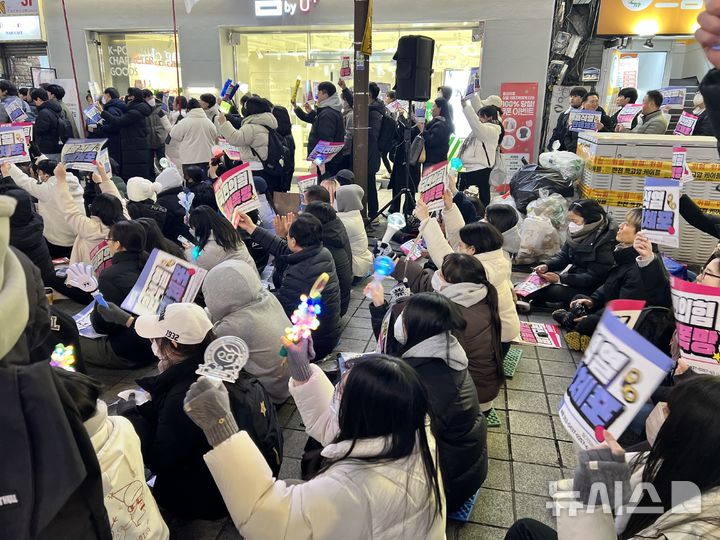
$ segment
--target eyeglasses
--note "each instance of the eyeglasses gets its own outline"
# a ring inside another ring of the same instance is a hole
[[[710,272],[704,267],[703,267],[700,272],[699,277],[703,278],[706,276],[712,277],[713,278],[720,279],[720,275],[714,274]]]

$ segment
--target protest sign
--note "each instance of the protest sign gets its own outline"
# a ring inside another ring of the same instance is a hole
[[[230,144],[226,139],[222,137],[218,137],[218,143],[220,147],[227,156],[231,161],[241,161],[241,156],[239,148]]]
[[[672,299],[677,331],[677,338],[681,356],[691,367],[695,371],[703,374],[720,375],[720,350],[719,343],[720,321],[720,288],[685,281],[671,276]]]
[[[97,159],[97,163],[102,166],[107,174],[111,176],[112,174],[112,168],[110,162],[109,153],[107,148],[103,148],[98,154]]]
[[[96,125],[100,123],[101,119],[101,115],[97,108],[93,105],[91,105],[84,109],[83,110],[83,114],[88,120],[88,125]]]
[[[112,255],[107,240],[103,240],[94,248],[89,253],[93,271],[98,278],[103,270],[112,264]]]
[[[422,256],[422,241],[418,242],[418,239],[411,239],[404,243],[400,246],[401,250],[406,256],[409,260],[414,261],[418,259]]]
[[[686,99],[686,88],[674,86],[675,87],[666,87],[660,88],[660,91],[663,96],[663,101],[661,106],[668,108],[671,110],[676,109],[682,109]]]
[[[315,174],[310,174],[308,175],[300,176],[297,181],[298,189],[301,194],[305,192],[308,188],[312,186],[317,185],[318,181],[318,176]]]
[[[414,115],[415,121],[419,124],[424,124],[426,115],[427,105],[424,101],[420,103],[414,103]]]
[[[419,185],[418,190],[421,200],[428,206],[428,210],[432,212],[440,210],[444,207],[443,194],[447,184],[447,161],[442,162],[428,167],[423,167],[422,176]]]
[[[643,201],[642,231],[653,243],[679,248],[679,212],[678,203],[680,196],[680,180],[674,179],[646,178]]]
[[[689,113],[684,110],[678,119],[678,120],[673,134],[681,136],[691,136],[693,133],[699,117]]]
[[[682,184],[694,180],[693,176],[687,164],[687,149],[680,147],[673,147],[672,164],[671,174],[673,179],[680,180]]]
[[[467,85],[464,98],[466,98],[481,90],[480,89],[480,76],[478,66],[470,69]]]
[[[328,162],[341,152],[344,146],[344,142],[331,142],[320,140],[308,156],[306,161],[319,161],[318,165],[324,164]]]
[[[238,378],[250,355],[249,349],[245,341],[236,336],[224,336],[216,339],[206,348],[204,355],[204,362],[197,368],[196,373],[200,375],[221,380],[230,383],[234,383]]]
[[[218,207],[229,221],[233,222],[233,215],[236,210],[245,213],[259,208],[260,204],[250,168],[250,163],[245,163],[224,173],[214,182],[213,186]]]
[[[107,139],[69,139],[63,147],[61,154],[61,161],[69,168],[81,171],[88,171],[92,172],[97,170],[98,153],[101,151],[102,147],[107,141]]]
[[[536,292],[541,289],[550,285],[550,282],[546,280],[536,273],[532,272],[525,281],[516,284],[514,288],[517,296],[524,298]]]
[[[396,116],[401,113],[406,112],[406,107],[403,107],[403,103],[399,100],[395,100],[386,105],[386,107],[390,113]]]
[[[89,339],[97,339],[105,336],[103,334],[97,333],[92,325],[91,318],[96,302],[94,299],[91,303],[73,317],[80,335]]]
[[[5,162],[13,163],[26,162],[30,162],[30,155],[28,149],[28,143],[26,138],[24,129],[17,127],[12,126],[0,128],[0,159]]]
[[[644,300],[633,300],[617,299],[607,303],[606,308],[611,310],[624,324],[630,328],[634,328],[646,303]]]
[[[351,63],[351,59],[350,55],[345,54],[341,56],[341,60],[340,77],[347,78],[351,77],[352,72]]]
[[[642,110],[642,104],[638,104],[634,103],[625,105],[620,111],[617,118],[617,124],[622,126],[627,129],[631,129],[633,121],[636,117]]]
[[[0,128],[11,127],[15,128],[19,128],[23,130],[27,143],[28,147],[30,147],[32,140],[33,126],[32,122],[17,122],[15,123],[0,123]]]
[[[560,421],[572,438],[585,450],[594,447],[604,440],[603,430],[608,430],[614,437],[619,438],[670,370],[674,362],[653,345],[620,321],[610,309],[606,309],[574,377],[564,395],[559,411]]]
[[[516,342],[531,345],[557,349],[561,348],[561,337],[560,332],[557,326],[550,324],[529,322],[531,323],[520,322],[520,334]]]
[[[135,285],[122,303],[122,308],[138,315],[155,315],[161,313],[167,305],[180,302],[193,302],[207,273],[207,271],[179,258],[154,248]]]
[[[602,113],[599,111],[595,111],[580,109],[572,109],[569,114],[569,130],[574,132],[593,131],[598,131],[598,124],[601,120]]]
[[[6,112],[9,118],[12,123],[23,122],[28,121],[28,116],[25,112],[23,108],[23,101],[19,98],[16,97],[3,103]]]

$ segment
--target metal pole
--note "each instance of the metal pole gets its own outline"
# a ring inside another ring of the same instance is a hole
[[[75,87],[78,101],[79,112],[82,116],[83,104],[79,89],[72,43],[69,27],[68,17],[65,2],[65,0],[62,0],[62,7],[68,42],[69,50],[71,58],[71,63]],[[81,121],[81,128],[85,133],[85,123]],[[76,119],[72,117],[72,122],[76,125]]]
[[[354,67],[353,140],[353,170],[356,184],[362,187],[365,194],[364,198],[365,208],[367,208],[368,172],[368,95],[369,73],[369,56],[362,53],[361,48],[368,15],[368,0],[354,0]]]
[[[178,97],[181,95],[180,78],[179,55],[178,40],[178,32],[177,28],[176,17],[175,0],[172,0],[172,13],[173,25],[174,41],[176,57],[176,70],[177,92]]]

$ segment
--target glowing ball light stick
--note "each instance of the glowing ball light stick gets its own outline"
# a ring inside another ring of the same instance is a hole
[[[328,282],[330,277],[328,273],[322,273],[317,279],[313,285],[308,295],[302,295],[300,298],[300,303],[291,316],[292,327],[286,328],[285,332],[285,336],[290,342],[297,343],[302,339],[306,339],[310,336],[312,331],[316,330],[320,324],[318,318],[322,310],[321,299],[321,294]],[[284,345],[280,352],[281,356],[286,356],[287,352]]]
[[[450,163],[450,167],[451,171],[454,171],[455,175],[462,169],[463,165],[462,161],[459,157],[455,157],[451,159]]]
[[[372,299],[372,294],[381,283],[383,279],[391,274],[395,268],[396,265],[392,258],[383,255],[375,258],[373,265],[375,271],[373,276],[373,280],[369,285],[367,297]]]
[[[58,367],[68,371],[74,372],[76,367],[72,366],[75,362],[74,346],[70,345],[66,346],[57,343],[51,356],[50,365],[54,367]]]

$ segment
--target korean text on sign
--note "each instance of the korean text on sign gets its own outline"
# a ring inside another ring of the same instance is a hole
[[[601,112],[596,111],[572,109],[569,116],[570,127],[570,131],[576,132],[589,131],[598,131],[598,124],[601,119]]]
[[[681,357],[689,364],[694,371],[705,374],[720,375],[720,348],[718,347],[720,327],[720,289],[696,283],[691,283],[675,278],[671,278],[673,307],[675,316],[678,342]]]
[[[26,162],[30,161],[30,156],[26,139],[23,128],[11,127],[4,127],[0,129],[0,160],[11,163]]]
[[[606,309],[580,365],[563,398],[559,412],[561,422],[573,439],[585,450],[598,445],[602,429],[606,429],[616,437],[621,435],[672,367],[673,361],[618,319],[611,310]]]
[[[692,135],[696,126],[699,117],[685,111],[684,110],[679,118],[674,131],[673,135],[688,136]]]
[[[441,210],[444,207],[443,194],[446,187],[447,177],[447,161],[445,161],[423,169],[422,176],[420,181],[418,190],[421,198],[427,205],[430,212]]]
[[[249,163],[245,163],[228,171],[219,177],[213,185],[215,192],[216,201],[226,218],[232,222],[235,210],[245,213],[256,209],[260,207],[260,203],[254,183]]]
[[[195,298],[207,271],[160,250],[154,249],[134,287],[122,303],[123,308],[138,315],[157,314],[170,304],[180,302],[192,302]]]
[[[92,172],[97,170],[97,164],[98,154],[108,139],[69,139],[63,147],[61,155],[61,161],[69,168],[84,171]]]
[[[675,248],[679,247],[679,212],[678,203],[680,196],[680,180],[673,179],[646,178],[643,200],[642,232],[653,242]]]
[[[345,144],[341,142],[336,143],[320,140],[312,151],[308,156],[307,161],[313,161],[320,157],[324,164],[328,162],[341,152]]]

